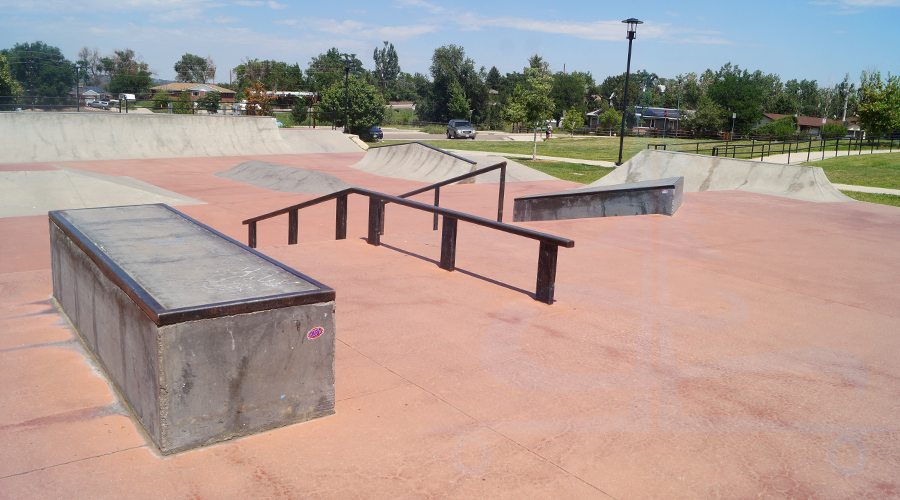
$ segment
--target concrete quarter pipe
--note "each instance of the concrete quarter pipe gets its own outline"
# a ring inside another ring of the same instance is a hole
[[[11,163],[187,157],[286,154],[293,152],[280,136],[275,119],[268,117],[98,113],[0,113],[0,163]]]
[[[643,150],[628,161],[589,186],[606,186],[680,176],[684,176],[684,192],[739,190],[815,202],[833,202],[854,201],[832,186],[821,167],[779,164],[666,151]]]

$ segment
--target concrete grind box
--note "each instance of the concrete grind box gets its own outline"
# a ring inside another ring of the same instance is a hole
[[[334,414],[335,291],[235,241],[165,205],[140,205],[136,206],[56,211],[49,213],[54,298],[161,453],[168,454],[311,419]]]

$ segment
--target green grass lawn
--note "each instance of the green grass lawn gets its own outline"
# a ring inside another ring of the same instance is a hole
[[[840,191],[844,194],[856,200],[865,202],[881,204],[900,207],[900,196],[888,194],[859,192],[851,191]]]
[[[585,184],[589,184],[599,179],[615,169],[612,167],[606,167],[555,161],[543,160],[539,160],[533,161],[527,158],[510,157],[510,159],[529,167],[560,179]]]
[[[586,160],[618,161],[619,139],[616,137],[555,137],[547,141],[539,139],[537,145],[537,154],[541,155]],[[483,151],[524,156],[530,156],[532,152],[532,143],[516,141],[487,141],[445,140],[421,141],[428,144],[441,149],[449,149]],[[624,142],[623,153],[623,161],[626,161],[650,144],[658,144],[678,142],[696,142],[686,140],[664,139],[660,138],[626,137]],[[385,144],[401,143],[409,141],[385,141]]]
[[[827,159],[813,162],[802,163],[806,165],[822,167],[831,183],[895,189],[900,189],[900,153],[879,153],[881,154],[857,155]]]

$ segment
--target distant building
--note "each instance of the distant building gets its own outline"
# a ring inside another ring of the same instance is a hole
[[[150,88],[152,94],[167,93],[172,99],[177,99],[180,94],[185,92],[189,92],[192,101],[204,97],[206,93],[213,92],[219,92],[221,95],[221,102],[234,102],[235,91],[211,84],[199,83],[189,83],[176,82]]]
[[[818,135],[822,126],[822,118],[820,117],[797,116],[800,133],[810,135]],[[787,115],[771,113],[765,113],[759,123],[757,123],[756,127],[762,126],[777,120],[792,115]],[[837,120],[827,119],[827,123],[842,123]]]
[[[109,100],[111,95],[98,87],[86,86],[81,86],[77,88],[73,87],[68,94],[74,100],[77,96],[80,105],[85,105],[94,101]]]

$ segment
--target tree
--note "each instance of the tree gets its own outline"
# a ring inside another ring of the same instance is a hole
[[[857,110],[861,125],[869,134],[878,134],[889,133],[900,128],[900,76],[893,76],[889,74],[883,82],[880,71],[874,70],[863,71],[860,80],[860,97]]]
[[[102,66],[98,49],[96,48],[92,50],[85,46],[79,50],[77,63],[80,68],[80,81],[89,86],[98,87],[105,82]]]
[[[382,94],[385,100],[396,96],[394,89],[395,89],[400,71],[399,60],[396,52],[394,46],[385,40],[383,49],[374,48],[373,58],[375,63],[375,74],[379,80],[379,85],[382,90]]]
[[[151,72],[146,62],[131,49],[127,48],[123,50],[114,50],[112,55],[100,59],[101,66],[110,79],[107,85],[107,90],[112,94],[125,93],[142,94],[149,93],[149,89],[152,85]]]
[[[231,71],[235,79],[233,87],[237,89],[249,88],[253,82],[260,82],[266,89],[294,91],[307,86],[303,73],[298,64],[289,65],[289,63],[270,60],[246,59]]]
[[[197,103],[198,107],[205,110],[210,114],[217,114],[221,99],[221,94],[218,92],[206,92],[203,97],[197,99]]]
[[[715,73],[715,78],[709,85],[706,95],[719,106],[727,111],[729,115],[733,113],[737,115],[734,124],[735,130],[741,133],[747,133],[758,123],[764,113],[762,105],[764,97],[763,87],[759,83],[759,76],[750,74],[745,70],[741,71],[739,67],[728,63]]]
[[[5,56],[9,65],[9,74],[18,82],[20,89],[32,96],[47,97],[52,99],[37,99],[38,102],[50,104],[61,104],[57,98],[67,97],[69,92],[75,84],[75,77],[74,65],[63,56],[59,48],[47,45],[40,41],[32,43],[16,44],[13,48],[0,51],[0,55]]]
[[[246,114],[253,116],[269,116],[271,113],[271,98],[266,89],[260,82],[256,81],[251,83],[250,87],[244,89],[247,102],[246,109]]]
[[[190,92],[186,91],[181,91],[172,106],[174,114],[193,114],[193,110],[194,106],[191,96]]]
[[[176,81],[180,82],[197,83],[207,83],[215,80],[216,67],[214,62],[210,55],[205,58],[200,56],[187,53],[182,56],[181,60],[175,63],[174,68],[176,72]]]
[[[483,70],[477,71],[472,60],[466,57],[464,49],[452,44],[435,49],[430,67],[431,81],[424,77],[416,83],[417,98],[415,99],[418,117],[426,121],[445,122],[452,118],[449,106],[455,82],[460,86],[472,112],[471,119],[478,123],[482,122],[487,113],[488,101],[488,90],[484,83],[487,73]]]
[[[552,76],[533,68],[526,68],[527,81],[525,85],[518,86],[508,104],[513,112],[525,119],[521,120],[532,124],[534,128],[533,145],[533,160],[536,159],[537,128],[546,122],[552,116],[553,102],[550,97],[552,85]]]
[[[774,136],[787,136],[797,134],[799,129],[798,120],[796,116],[786,116],[770,123],[758,127],[754,130],[755,134]]]
[[[19,83],[11,75],[9,62],[5,56],[0,55],[0,105],[4,104],[10,104],[15,103],[16,97],[22,95],[22,89]],[[9,111],[9,109],[4,109],[4,107],[0,106],[0,111]]]
[[[366,72],[356,54],[342,54],[338,49],[333,47],[326,52],[315,57],[310,62],[307,71],[307,79],[309,88],[313,90],[319,90],[327,88],[339,81],[343,82],[346,65],[344,61],[345,56],[349,57],[350,61],[350,74],[361,78],[365,78]]]
[[[577,108],[573,105],[566,113],[562,120],[561,125],[563,129],[570,131],[572,137],[574,137],[574,131],[583,125],[584,121],[583,116]]]
[[[707,94],[701,96],[693,113],[686,113],[682,122],[685,128],[694,131],[698,133],[704,130],[713,131],[720,131],[726,122],[725,114],[726,110],[714,102]]]
[[[451,85],[450,94],[450,100],[448,104],[448,110],[451,118],[464,118],[468,120],[470,118],[471,112],[468,100],[466,100],[464,92],[460,84],[454,81]]]
[[[348,106],[347,119],[351,133],[359,135],[364,138],[370,139],[369,129],[380,124],[384,118],[385,108],[385,102],[378,88],[366,82],[362,76],[352,75],[347,80]],[[342,125],[344,120],[345,86],[344,81],[336,82],[319,94],[319,102],[326,108],[335,108],[341,111],[335,116]]]
[[[600,126],[601,128],[609,130],[609,134],[611,137],[613,128],[620,124],[621,124],[622,117],[621,113],[620,113],[613,108],[609,108],[598,117]]]
[[[586,90],[593,87],[593,80],[589,73],[582,73],[574,72],[566,74],[559,72],[554,75],[551,93],[551,98],[554,102],[553,116],[557,119],[562,117],[564,111],[574,107],[579,110],[579,116],[583,116],[587,112],[586,101]]]

